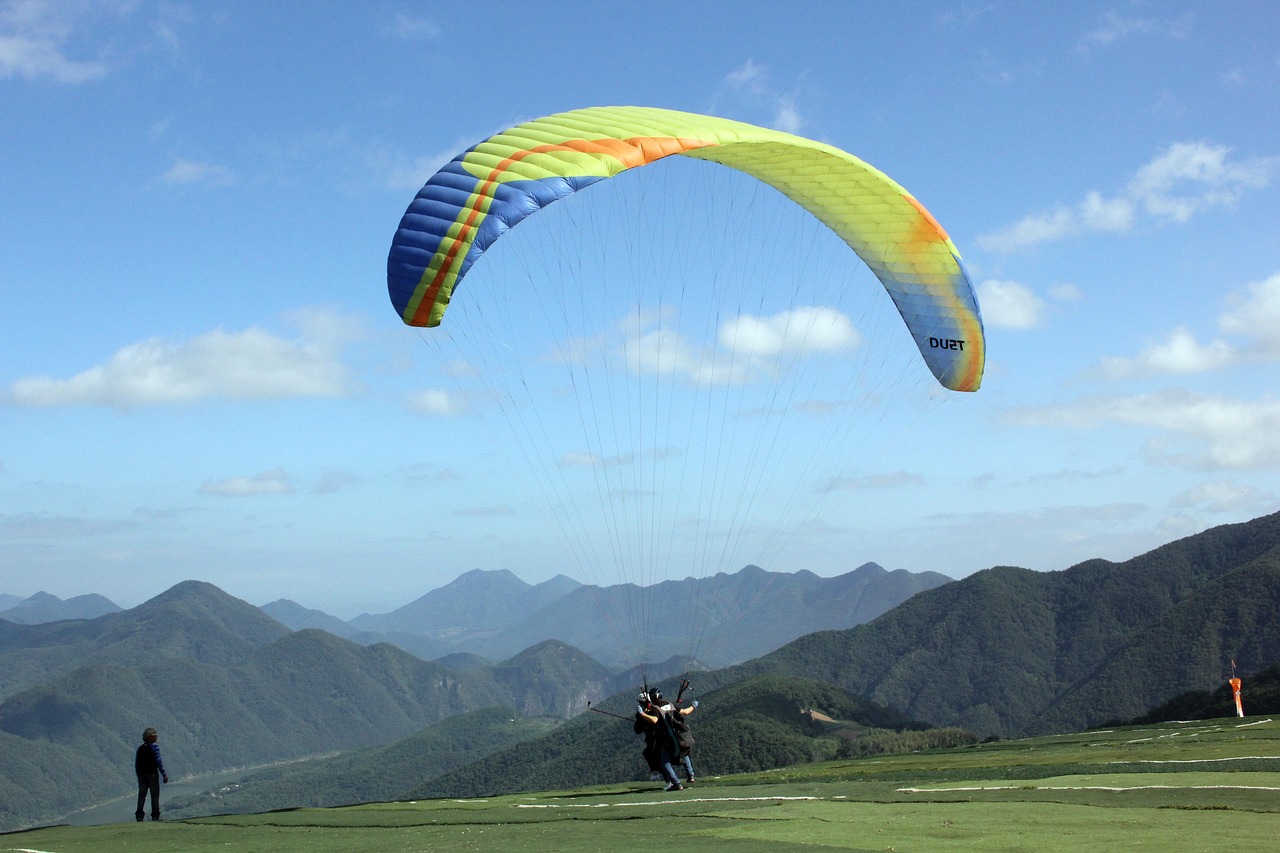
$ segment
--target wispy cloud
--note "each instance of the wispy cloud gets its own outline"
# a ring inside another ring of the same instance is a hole
[[[182,186],[197,185],[207,187],[219,187],[228,186],[236,182],[236,174],[231,170],[220,165],[178,158],[170,168],[159,177],[160,182],[169,186]]]
[[[1085,233],[1108,233],[1127,232],[1143,222],[1185,223],[1202,210],[1232,206],[1248,191],[1268,186],[1280,165],[1279,157],[1234,158],[1229,147],[1199,142],[1176,143],[1139,169],[1120,193],[1110,196],[1091,190],[1076,204],[1029,216],[997,232],[979,237],[979,244],[989,251],[1008,252]]]
[[[1269,399],[1251,402],[1173,390],[1153,394],[1098,396],[1066,404],[1019,409],[1008,413],[1005,418],[1016,425],[1091,429],[1117,424],[1154,429],[1159,436],[1147,444],[1148,455],[1154,463],[1206,469],[1270,469],[1280,467],[1280,401]]]
[[[413,41],[438,38],[442,32],[441,27],[429,18],[398,12],[383,26],[383,32],[398,39]]]
[[[770,127],[799,135],[806,122],[798,106],[796,92],[781,91],[773,81],[771,71],[766,67],[749,59],[743,64],[726,75],[725,82],[731,92],[747,98],[755,105],[771,112]]]
[[[108,361],[65,379],[42,376],[27,377],[11,384],[8,401],[17,406],[46,407],[82,405],[127,409],[142,406],[188,403],[211,398],[264,400],[306,396],[341,396],[347,392],[348,374],[338,357],[351,324],[323,312],[307,312],[294,318],[303,328],[298,339],[285,339],[257,327],[234,333],[218,329],[184,341],[173,342],[155,338],[122,347]]]
[[[0,541],[37,540],[54,540],[63,541],[71,537],[90,536],[113,532],[121,525],[117,522],[41,512],[31,512],[16,514],[0,514]]]
[[[418,391],[411,395],[408,400],[408,407],[413,413],[433,417],[454,417],[469,411],[469,405],[458,394],[454,394],[442,389],[431,388]]]
[[[1085,52],[1112,45],[1131,37],[1146,35],[1159,35],[1172,38],[1187,38],[1191,31],[1191,19],[1189,15],[1183,15],[1176,18],[1166,18],[1125,16],[1113,11],[1108,13],[1102,23],[1085,34],[1078,43],[1078,51]]]
[[[516,512],[513,508],[505,504],[488,506],[475,506],[459,508],[450,513],[455,516],[472,517],[493,517],[514,515]]]
[[[1193,509],[1210,513],[1258,512],[1274,506],[1275,495],[1248,485],[1239,485],[1229,481],[1218,480],[1200,484],[1175,496],[1170,505],[1177,509]]]
[[[202,484],[199,490],[202,494],[230,497],[248,497],[268,495],[285,495],[294,493],[294,486],[290,478],[283,468],[275,468],[252,476],[237,476],[219,480],[209,480]]]
[[[925,485],[926,481],[921,475],[903,471],[894,471],[858,476],[837,477],[830,480],[818,491],[853,491],[886,489]]]
[[[74,56],[73,39],[77,24],[76,13],[83,8],[72,4],[34,0],[9,0],[0,4],[0,78],[42,79],[64,84],[77,84],[98,80],[109,74],[110,66],[100,57],[87,58]]]
[[[343,490],[350,486],[360,483],[362,479],[346,471],[327,471],[312,485],[311,492],[318,495],[333,494]]]

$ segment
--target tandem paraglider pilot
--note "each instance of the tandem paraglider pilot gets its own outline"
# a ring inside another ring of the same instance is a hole
[[[135,755],[135,770],[138,781],[138,796],[135,817],[138,822],[144,821],[146,800],[149,793],[151,800],[151,819],[158,822],[161,818],[159,797],[161,781],[168,783],[168,779],[157,742],[158,736],[156,728],[146,728],[142,736],[143,742],[138,748]]]
[[[692,766],[683,747],[679,733],[680,728],[688,732],[687,724],[682,725],[684,716],[692,712],[697,702],[684,709],[677,709],[665,701],[657,689],[644,691],[639,695],[634,730],[645,737],[644,757],[651,771],[660,774],[667,783],[665,791],[678,791],[684,789],[672,764],[680,757],[687,771],[688,781],[694,781]],[[673,723],[673,718],[679,718],[679,723]],[[690,737],[689,746],[693,743]]]

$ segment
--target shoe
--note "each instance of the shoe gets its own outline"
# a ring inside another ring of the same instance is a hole
[[[665,791],[678,791],[683,790],[683,786],[677,782],[673,782],[666,786]]]
[[[696,782],[695,777],[690,776],[687,780],[685,784],[692,784]]]

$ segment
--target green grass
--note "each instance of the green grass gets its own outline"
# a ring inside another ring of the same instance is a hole
[[[0,850],[57,853],[132,851],[457,851],[613,851],[651,845],[705,851],[894,851],[898,853],[965,853],[972,851],[1159,851],[1163,853],[1275,851],[1280,845],[1280,721],[1228,720],[1167,724],[984,744],[951,750],[790,767],[762,773],[703,779],[683,792],[664,794],[656,783],[639,783],[468,800],[428,800],[202,818],[171,822],[85,827],[54,827],[0,836]]]

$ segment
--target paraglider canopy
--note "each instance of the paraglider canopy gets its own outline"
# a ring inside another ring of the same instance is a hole
[[[931,214],[903,188],[881,172],[839,148],[794,135],[720,118],[646,107],[598,107],[562,113],[528,122],[496,135],[458,155],[427,182],[403,216],[388,258],[388,285],[392,303],[406,324],[433,327],[441,322],[455,288],[478,258],[504,233],[526,217],[557,200],[624,171],[675,155],[717,162],[757,177],[804,207],[841,237],[873,271],[894,301],[931,372],[946,389],[974,392],[980,386],[985,360],[985,340],[977,301],[955,245]]]

